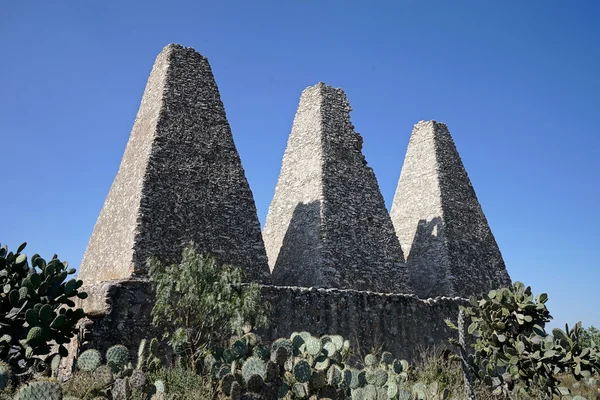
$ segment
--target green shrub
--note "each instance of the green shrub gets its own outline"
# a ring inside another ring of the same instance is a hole
[[[0,358],[9,364],[14,373],[24,377],[43,370],[50,371],[53,356],[50,345],[53,341],[58,345],[57,350],[61,357],[67,356],[68,352],[65,346],[77,333],[76,324],[84,315],[83,308],[72,309],[75,305],[73,298],[87,298],[87,293],[78,291],[84,283],[80,280],[66,278],[76,272],[74,268],[68,268],[67,262],[61,262],[56,255],[48,262],[35,253],[31,258],[31,265],[23,252],[27,243],[23,243],[14,254],[5,245],[0,250]]]
[[[182,252],[182,259],[179,264],[165,265],[155,257],[149,258],[148,265],[152,284],[156,294],[156,301],[152,311],[153,323],[163,328],[170,344],[183,362],[195,370],[199,361],[208,349],[224,344],[232,333],[240,334],[245,326],[260,328],[267,325],[269,306],[261,297],[259,286],[255,283],[243,284],[243,271],[239,268],[227,265],[219,265],[213,257],[199,254],[190,243]]]
[[[583,329],[580,336],[580,342],[582,347],[596,347],[600,346],[600,330],[594,327],[595,326],[590,326],[590,327]]]
[[[593,373],[600,371],[600,351],[596,348],[583,348],[579,339],[582,331],[580,322],[571,330],[553,329],[553,336],[546,333],[544,324],[552,318],[545,304],[549,297],[544,293],[534,298],[530,287],[525,287],[521,282],[517,282],[511,287],[491,291],[481,299],[471,298],[469,307],[461,307],[458,328],[448,320],[449,325],[463,334],[461,322],[465,316],[471,321],[467,331],[473,338],[473,353],[467,356],[464,341],[457,343],[461,351],[466,379],[470,383],[471,374],[494,389],[494,393],[507,395],[516,388],[524,395],[532,395],[541,393],[547,396],[568,394],[567,390],[559,387],[558,375],[566,373],[573,374],[576,379],[588,378]]]

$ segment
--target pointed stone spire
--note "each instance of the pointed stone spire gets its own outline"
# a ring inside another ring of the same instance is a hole
[[[406,262],[411,275],[411,281],[417,295],[422,298],[438,296],[464,296],[477,295],[490,290],[490,283],[499,287],[510,285],[511,281],[504,264],[501,254],[451,136],[445,124],[434,121],[421,121],[415,125],[409,143],[392,207],[391,216],[398,237],[407,257]]]
[[[349,116],[351,108],[343,90],[320,83],[303,91],[283,159],[281,171],[265,224],[263,235],[274,283],[280,285],[331,287],[384,292],[411,292],[401,250],[375,176],[362,154],[362,137],[355,132]]]
[[[117,279],[125,279],[146,274],[145,264],[148,257],[155,256],[169,263],[180,259],[183,246],[190,241],[194,242],[200,251],[214,254],[220,262],[232,264],[244,268],[248,279],[268,282],[270,276],[255,205],[231,132],[208,59],[192,49],[173,44],[165,47],[156,59],[118,172],[97,221],[80,268],[79,277],[87,283]]]

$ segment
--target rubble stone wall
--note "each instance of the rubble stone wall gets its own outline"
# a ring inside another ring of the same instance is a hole
[[[415,295],[385,294],[352,290],[269,286],[264,284],[261,288],[263,297],[271,303],[272,311],[269,328],[260,332],[264,340],[270,341],[280,337],[288,337],[294,331],[307,331],[314,335],[339,334],[350,340],[353,346],[358,346],[364,352],[380,346],[398,356],[410,360],[420,348],[435,346],[439,348],[448,347],[448,339],[454,334],[443,321],[448,318],[455,321],[458,314],[458,305],[464,303],[464,299],[443,297],[425,300],[418,299]],[[142,338],[160,337],[160,332],[150,324],[153,294],[150,283],[146,280],[120,280],[103,282],[83,287],[90,296],[85,300],[78,300],[89,315],[84,324],[88,331],[86,348],[91,347],[103,351],[118,342],[129,348],[133,356]]]

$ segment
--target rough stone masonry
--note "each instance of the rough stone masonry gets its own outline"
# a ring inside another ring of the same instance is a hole
[[[445,124],[434,121],[421,121],[415,125],[409,143],[391,211],[391,216],[400,242],[407,256],[407,263],[411,276],[412,284],[418,296],[424,298],[439,296],[460,296],[467,297],[489,291],[491,285],[502,287],[511,284],[503,259],[451,136]]]
[[[120,342],[135,352],[140,339],[160,335],[151,328],[152,290],[144,268],[147,257],[155,255],[168,262],[178,261],[183,246],[192,239],[200,250],[215,255],[220,261],[243,267],[249,280],[259,281],[265,298],[273,304],[272,323],[264,335],[270,339],[303,330],[316,334],[339,333],[359,343],[364,349],[382,343],[402,357],[410,358],[420,345],[445,345],[450,334],[443,320],[457,313],[460,297],[420,300],[413,294],[398,237],[406,249],[416,292],[422,296],[465,296],[480,292],[487,278],[498,284],[511,283],[498,250],[445,125],[434,123],[420,123],[412,136],[394,204],[394,225],[386,210],[373,170],[367,166],[362,151],[362,138],[354,130],[349,118],[350,106],[343,91],[321,83],[303,92],[284,156],[279,180],[262,238],[252,193],[246,179],[208,60],[192,49],[173,44],[166,46],[156,59],[118,172],[97,221],[78,275],[90,296],[78,301],[88,314],[84,325],[90,330],[86,346],[104,350],[109,346]],[[268,285],[272,278],[278,286]]]
[[[368,167],[362,151],[362,137],[355,132],[349,116],[351,108],[343,90],[320,83],[303,91],[283,159],[280,175],[266,220],[263,235],[274,284],[293,286],[355,289],[382,292],[411,293],[411,289],[401,249],[372,168]]]
[[[249,279],[268,284],[270,276],[255,203],[238,154],[214,77],[207,59],[192,49],[173,44],[165,47],[157,58],[147,83],[140,107],[120,167],[98,219],[81,265],[79,278],[88,283],[144,276],[147,257],[156,256],[167,262],[177,261],[185,244],[193,240],[199,250],[216,255],[219,261],[243,267]]]

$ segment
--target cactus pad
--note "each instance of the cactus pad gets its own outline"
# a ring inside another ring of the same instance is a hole
[[[295,397],[300,399],[307,398],[308,396],[309,391],[307,385],[302,383],[297,383],[292,387],[292,391]]]
[[[364,388],[364,396],[365,400],[377,400],[377,388],[373,385],[367,384]]]
[[[366,371],[366,377],[367,383],[373,385],[377,387],[383,387],[386,383],[388,378],[388,374],[385,370],[377,368],[378,369],[370,369]]]
[[[311,337],[305,340],[305,349],[307,353],[313,356],[315,356],[319,355],[322,349],[322,343],[320,339],[313,337]]]
[[[221,379],[219,383],[219,390],[223,393],[228,394],[231,392],[231,388],[234,381],[235,383],[235,378],[231,373],[226,375],[222,378]]]
[[[102,358],[101,354],[98,350],[92,349],[88,349],[81,353],[77,360],[77,366],[80,370],[85,371],[92,371],[96,369],[101,363]]]
[[[230,349],[235,359],[245,357],[247,350],[248,352],[248,347],[245,341],[241,340],[237,340],[232,344],[231,349]]]
[[[126,400],[130,397],[131,389],[127,377],[122,379],[116,379],[113,383],[111,391],[113,400]]]
[[[299,334],[295,332],[291,336],[291,340],[293,344],[294,348],[300,350],[305,343],[305,341],[303,337]]]
[[[296,363],[293,370],[294,376],[299,383],[305,383],[309,381],[312,373],[310,365],[306,360],[302,359]]]
[[[259,392],[262,388],[264,383],[264,379],[260,375],[256,374],[252,374],[246,382],[247,387],[249,391],[254,392]]]
[[[288,351],[286,347],[283,346],[279,346],[271,355],[271,361],[272,361],[278,365],[283,366],[285,362],[291,354]]]
[[[426,399],[426,396],[427,388],[425,384],[421,382],[418,382],[413,385],[412,390],[413,394],[419,399]]]
[[[269,360],[269,359],[271,353],[268,347],[267,347],[263,345],[258,345],[254,347],[252,352],[254,356],[256,356],[260,358],[265,361]]]
[[[337,387],[341,386],[343,383],[343,377],[344,379],[343,371],[340,367],[336,365],[333,365],[328,369],[327,374],[327,383],[332,386]]]
[[[257,335],[254,333],[250,332],[248,333],[247,333],[242,336],[242,340],[250,347],[254,347],[255,346],[259,343],[259,339]]]
[[[124,370],[129,362],[129,350],[124,346],[119,344],[111,347],[107,349],[106,355],[107,365],[109,365],[114,372],[118,372]]]
[[[315,369],[320,371],[324,371],[328,369],[330,365],[331,361],[327,356],[323,355],[321,355],[315,359]]]
[[[249,380],[253,375],[258,375],[264,378],[266,374],[266,365],[264,361],[257,357],[254,356],[247,359],[242,366],[242,376],[247,385]]]
[[[144,372],[136,369],[132,373],[131,377],[129,377],[129,379],[130,383],[133,388],[139,388],[143,387],[146,383],[146,376]]]
[[[111,368],[106,365],[99,365],[93,372],[93,377],[97,387],[102,387],[107,386],[113,382],[113,376]]]
[[[281,338],[274,341],[271,346],[271,352],[275,352],[277,348],[282,346],[286,348],[289,354],[293,354],[294,348],[293,344],[292,344],[291,340],[282,338]]]
[[[403,388],[399,388],[398,393],[398,400],[412,400],[413,398],[412,392],[408,390]]]
[[[274,362],[268,361],[266,364],[266,371],[265,380],[266,382],[270,382],[276,380],[279,375],[280,370],[280,366]]]
[[[331,341],[328,341],[323,344],[323,348],[322,350],[325,355],[331,358],[337,358],[338,354],[338,350],[335,344]]]
[[[390,352],[384,351],[382,354],[380,363],[386,366],[390,365],[392,364],[394,360],[393,356]]]
[[[41,341],[44,335],[42,328],[41,328],[37,326],[33,326],[29,331],[27,335],[27,342],[36,342]]]
[[[364,363],[366,367],[371,367],[376,365],[377,364],[377,360],[376,356],[372,354],[367,354],[364,359]]]
[[[236,381],[234,381],[231,386],[230,395],[230,396],[232,400],[240,400],[242,392],[242,388],[240,384]]]
[[[313,393],[319,390],[324,387],[327,383],[325,373],[321,371],[314,371],[311,376],[309,382],[309,388],[311,392],[312,393]]]
[[[50,381],[38,381],[30,382],[19,389],[13,400],[61,400],[63,397],[62,389],[59,383]]]
[[[279,388],[278,393],[278,398],[281,399],[285,397],[288,393],[290,390],[289,384],[283,383],[282,384]]]

